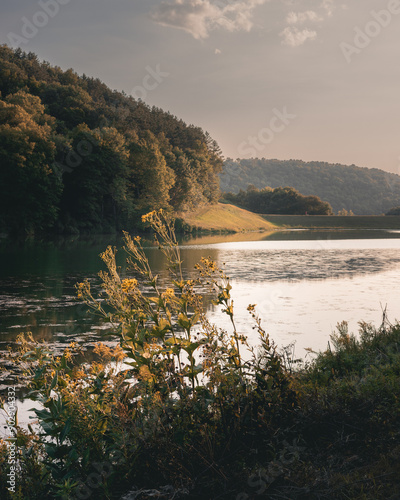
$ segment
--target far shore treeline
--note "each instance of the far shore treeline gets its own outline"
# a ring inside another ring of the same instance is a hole
[[[224,200],[228,202],[255,213],[263,214],[298,215],[332,215],[332,208],[329,203],[321,201],[320,197],[314,196],[304,196],[292,187],[279,187],[274,189],[270,187],[266,187],[260,190],[256,189],[254,185],[250,185],[246,191],[240,190],[238,194],[229,193],[225,193]]]
[[[224,162],[223,171],[220,176],[221,191],[237,193],[241,190],[246,190],[250,184],[259,189],[263,189],[267,186],[274,188],[289,186],[293,187],[303,195],[317,196],[322,200],[329,203],[335,213],[342,211],[352,212],[356,215],[396,215],[396,212],[387,213],[390,209],[400,206],[400,175],[388,172],[375,168],[363,168],[352,165],[332,164],[317,161],[309,162],[293,159],[284,161],[275,159],[257,158],[233,160],[229,158]]]

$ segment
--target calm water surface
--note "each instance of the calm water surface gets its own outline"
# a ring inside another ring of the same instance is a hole
[[[253,345],[257,345],[258,340],[246,310],[248,303],[256,304],[265,328],[278,345],[283,346],[295,342],[295,352],[298,357],[305,357],[307,346],[316,351],[326,349],[328,341],[338,322],[348,321],[351,331],[357,332],[359,321],[373,322],[379,326],[382,316],[382,309],[387,306],[389,319],[393,322],[400,317],[400,231],[336,232],[291,231],[266,235],[237,235],[229,237],[207,237],[182,243],[181,248],[185,274],[192,277],[194,266],[202,256],[209,256],[225,268],[232,281],[236,320],[240,332],[246,334]],[[92,282],[92,287],[99,288],[98,271],[103,267],[99,255],[109,244],[122,247],[121,239],[112,237],[62,239],[55,242],[14,244],[0,242],[0,364],[2,351],[22,332],[32,332],[36,339],[45,339],[56,352],[74,339],[89,350],[96,341],[115,342],[110,326],[87,313],[87,307],[76,299],[74,284],[88,277]],[[146,251],[154,271],[165,279],[165,262],[159,251],[149,245]],[[20,387],[19,413],[21,425],[26,425],[33,412],[27,411],[38,404],[24,398],[23,383]],[[226,318],[216,307],[209,305],[208,312],[210,319],[222,327],[230,328]],[[0,373],[0,391],[5,391],[10,373],[8,369]],[[123,266],[123,251],[119,259]]]
[[[352,330],[356,332],[358,320],[380,322],[383,307],[387,306],[390,320],[400,319],[400,232],[379,231],[357,232],[353,231],[335,232],[292,231],[264,236],[250,235],[260,241],[239,241],[249,239],[249,235],[237,235],[233,237],[208,237],[183,243],[181,249],[186,275],[192,275],[194,266],[201,256],[209,256],[225,267],[232,280],[238,326],[253,342],[257,343],[246,309],[249,303],[256,303],[265,328],[279,345],[286,345],[296,340],[296,354],[305,356],[304,348],[325,349],[330,335],[339,321],[348,321]],[[99,319],[88,314],[86,307],[76,299],[74,284],[87,277],[98,287],[97,273],[103,267],[99,255],[109,243],[121,248],[121,240],[114,237],[64,239],[48,243],[0,244],[0,352],[22,332],[32,332],[35,338],[47,340],[56,349],[73,340],[89,345],[110,333],[109,326],[101,323]],[[165,262],[158,250],[149,246],[147,252],[154,271],[165,277]],[[209,305],[209,317],[221,326],[228,325],[217,309]]]

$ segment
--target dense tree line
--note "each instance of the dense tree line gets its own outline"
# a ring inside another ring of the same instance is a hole
[[[274,189],[269,187],[259,190],[251,184],[246,191],[240,190],[238,194],[229,193],[225,193],[224,198],[227,201],[240,207],[253,212],[263,214],[281,214],[302,215],[306,214],[313,215],[332,215],[332,208],[329,203],[323,202],[318,196],[304,196],[292,187],[279,187]]]
[[[283,161],[261,158],[263,159],[244,159],[235,161],[230,159],[225,160],[223,172],[220,177],[222,191],[236,193],[252,184],[259,189],[269,186],[273,188],[281,186],[292,186],[304,195],[315,195],[328,202],[336,213],[340,210],[344,209],[357,215],[379,215],[385,213],[391,208],[400,204],[400,176],[377,169],[360,168],[353,165],[349,166],[319,162],[305,162],[298,160]]]
[[[39,230],[66,231],[101,231],[135,225],[145,211],[161,208],[173,211],[185,210],[203,203],[217,202],[219,195],[219,173],[222,167],[220,150],[216,142],[200,128],[185,123],[169,113],[110,89],[98,79],[78,75],[71,69],[66,71],[39,60],[35,54],[11,49],[4,45],[0,49],[0,231],[13,232],[34,232]]]
[[[400,206],[396,206],[398,207],[394,207],[388,211],[385,215],[390,216],[400,216]]]

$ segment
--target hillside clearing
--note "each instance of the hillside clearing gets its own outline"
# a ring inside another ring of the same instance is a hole
[[[270,231],[276,229],[276,225],[266,220],[261,216],[250,212],[232,205],[217,203],[219,204],[203,207],[195,211],[182,213],[177,216],[182,220],[184,224],[201,231],[208,231],[212,232],[216,231],[231,232]]]

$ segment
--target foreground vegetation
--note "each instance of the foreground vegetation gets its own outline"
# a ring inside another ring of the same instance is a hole
[[[101,302],[92,293],[89,280],[77,285],[78,296],[91,309],[113,323],[121,344],[115,348],[99,343],[95,349],[97,362],[78,364],[73,361],[80,348],[73,343],[57,358],[45,344],[37,344],[30,338],[20,337],[18,351],[9,353],[15,362],[25,367],[33,396],[43,403],[43,409],[35,411],[41,431],[18,429],[19,465],[15,495],[7,491],[7,449],[4,440],[0,445],[0,498],[36,499],[69,498],[119,499],[130,490],[130,498],[252,499],[256,498],[287,499],[394,499],[400,496],[400,325],[388,325],[385,320],[379,329],[361,322],[359,339],[348,333],[346,323],[339,325],[328,349],[306,365],[295,360],[289,348],[280,353],[263,328],[254,305],[248,305],[249,323],[259,333],[260,349],[251,349],[243,333],[237,331],[229,278],[209,259],[203,258],[197,266],[198,278],[190,281],[182,275],[180,255],[174,236],[172,222],[158,211],[144,217],[156,233],[160,248],[169,260],[170,280],[162,283],[152,272],[139,240],[126,235],[125,243],[130,273],[121,277],[115,262],[115,250],[110,247],[101,255],[108,271],[100,273],[104,291]],[[203,294],[208,288],[214,292],[214,301],[231,320],[230,333],[209,324],[203,310]]]

